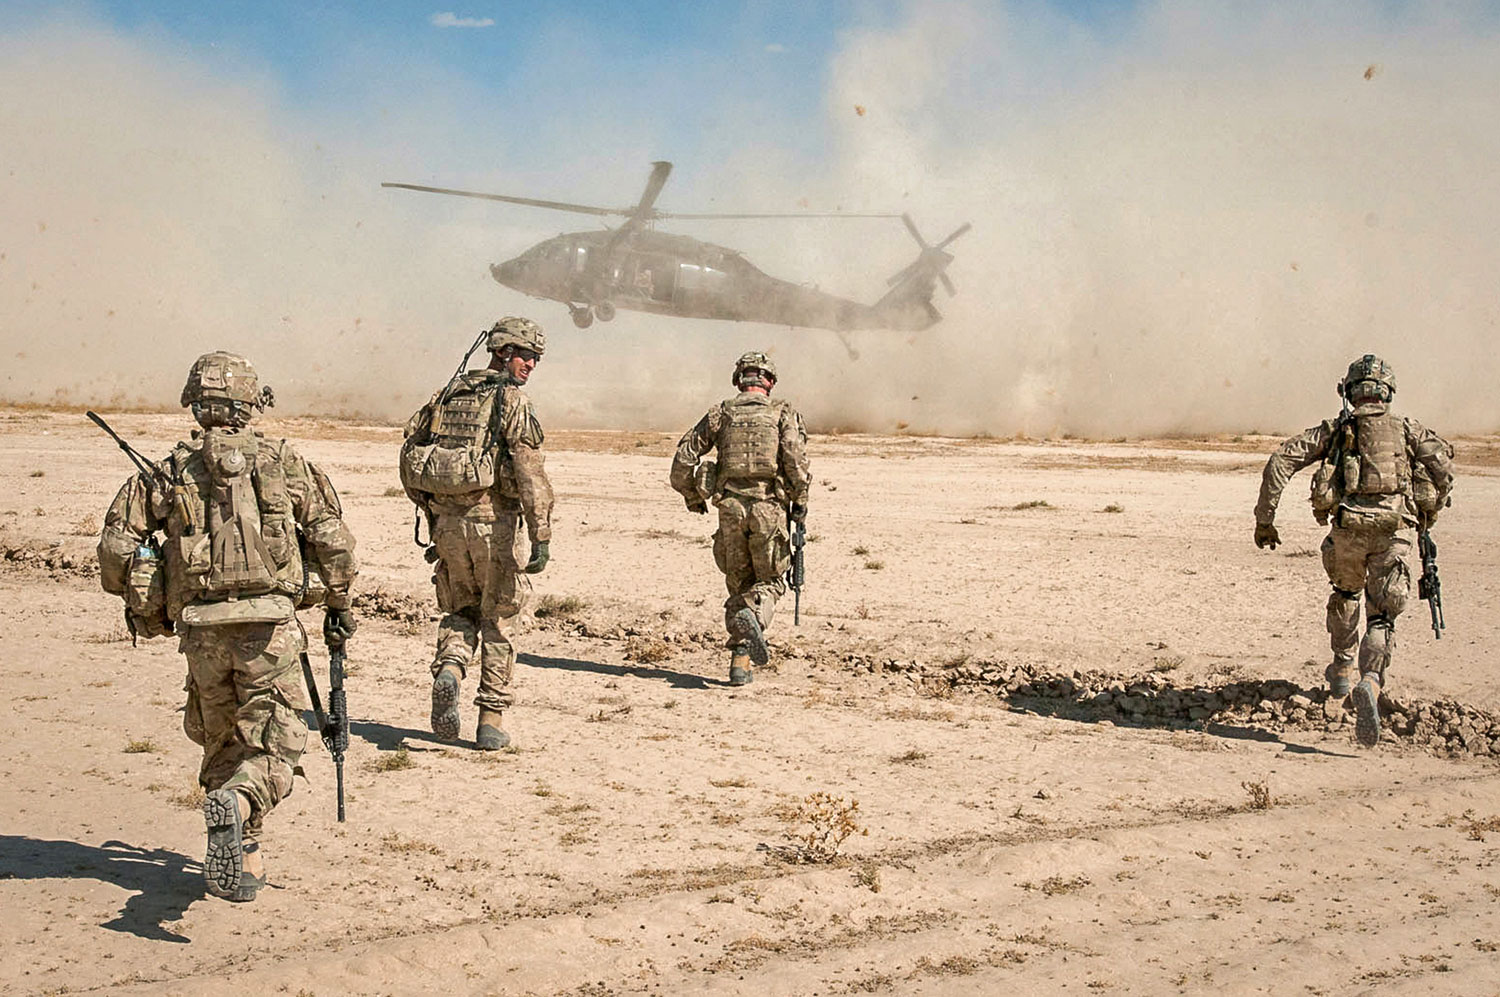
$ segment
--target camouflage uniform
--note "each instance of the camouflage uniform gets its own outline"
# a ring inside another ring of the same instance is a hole
[[[1357,660],[1359,672],[1377,695],[1395,647],[1395,618],[1404,610],[1410,593],[1410,572],[1406,562],[1412,543],[1400,532],[1419,523],[1430,524],[1448,501],[1453,482],[1451,445],[1413,419],[1399,417],[1388,411],[1395,384],[1388,365],[1371,355],[1353,363],[1339,391],[1355,404],[1344,416],[1323,422],[1283,442],[1267,462],[1255,511],[1257,544],[1273,546],[1280,541],[1273,524],[1284,486],[1298,470],[1322,462],[1313,484],[1313,507],[1320,523],[1332,522],[1321,548],[1322,562],[1332,586],[1325,615],[1334,659],[1326,671],[1332,693],[1342,696],[1349,690],[1348,668]],[[1378,717],[1367,718],[1361,740],[1378,740]],[[1367,624],[1362,641],[1359,632],[1362,591]]]
[[[204,751],[198,780],[207,791],[235,790],[251,801],[251,812],[242,829],[245,845],[254,845],[265,817],[290,790],[307,731],[301,712],[308,706],[298,664],[307,639],[293,612],[309,592],[309,576],[326,587],[325,606],[347,615],[350,585],[355,576],[354,539],[342,521],[339,499],[328,478],[284,441],[273,441],[245,428],[248,416],[239,425],[211,424],[174,448],[152,481],[139,474],[123,484],[108,510],[98,549],[103,589],[126,599],[132,631],[149,637],[175,631],[189,668],[184,730]],[[243,457],[243,485],[226,485],[214,465],[226,455]],[[244,364],[231,354],[209,354],[193,370]],[[244,533],[233,515],[236,497],[254,509]],[[190,380],[183,404],[202,390]],[[238,559],[242,575],[223,566]],[[154,569],[159,577],[145,584]]]
[[[739,658],[753,637],[743,632],[740,613],[748,610],[761,634],[770,628],[777,599],[786,592],[785,573],[790,564],[790,544],[785,522],[789,508],[805,516],[811,480],[804,425],[800,414],[788,403],[742,387],[740,393],[711,408],[679,441],[671,469],[671,485],[694,511],[704,511],[710,501],[718,507],[719,527],[712,540],[715,562],[724,575],[728,597],[723,605],[730,650]],[[763,354],[746,354],[736,366],[735,383],[740,386],[742,371],[762,370],[768,374],[767,392],[775,382],[774,368]],[[718,462],[699,462],[712,450],[717,450]]]
[[[404,431],[409,441],[429,439],[445,402],[460,389],[486,424],[476,437],[494,465],[494,485],[469,491],[437,494],[407,486],[408,495],[428,516],[436,564],[433,579],[441,617],[431,672],[436,681],[447,668],[461,681],[477,654],[481,676],[474,701],[484,717],[511,707],[515,649],[511,639],[512,622],[528,603],[532,587],[515,552],[518,533],[523,521],[533,550],[546,551],[550,542],[553,493],[544,467],[543,430],[527,395],[504,370],[482,369],[461,374],[409,420]],[[434,729],[444,737],[457,738],[456,716],[438,704],[439,692],[434,688]],[[544,344],[539,331],[521,338],[530,348]],[[521,320],[503,319],[496,328]],[[492,347],[502,337],[491,334]]]

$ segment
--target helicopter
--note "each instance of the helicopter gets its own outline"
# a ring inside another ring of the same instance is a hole
[[[840,333],[863,329],[921,331],[942,319],[931,300],[937,281],[953,296],[955,289],[945,271],[954,258],[945,248],[972,227],[967,221],[938,244],[928,244],[907,214],[690,214],[660,211],[654,205],[672,169],[671,162],[655,161],[643,192],[633,208],[611,208],[403,183],[381,183],[386,187],[490,200],[597,216],[626,218],[618,227],[562,234],[532,246],[517,257],[490,266],[491,275],[499,284],[538,298],[557,301],[567,306],[574,324],[581,329],[612,320],[620,308],[678,317],[757,322],[827,329]],[[900,218],[921,249],[913,262],[887,280],[888,291],[872,305],[853,301],[763,273],[735,250],[685,236],[654,230],[653,223],[662,219],[828,218]]]

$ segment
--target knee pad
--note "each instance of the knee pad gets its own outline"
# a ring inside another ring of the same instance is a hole
[[[1327,628],[1334,641],[1333,651],[1337,652],[1352,646],[1358,627],[1360,608],[1360,593],[1350,592],[1335,587],[1329,596],[1327,603]]]

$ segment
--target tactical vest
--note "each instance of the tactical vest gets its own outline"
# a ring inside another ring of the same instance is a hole
[[[1387,412],[1381,414],[1357,416],[1353,418],[1355,446],[1352,453],[1347,451],[1342,456],[1341,475],[1345,495],[1377,496],[1410,494],[1411,467],[1407,452],[1405,425],[1404,420]]]
[[[411,434],[402,446],[399,471],[403,485],[410,490],[444,496],[485,490],[493,486],[496,479],[496,448],[492,445],[494,417],[502,386],[497,376],[484,372],[471,372],[460,377],[423,409],[429,415],[426,431]],[[422,412],[412,422],[420,424]]]
[[[763,403],[743,403],[738,399],[732,399],[722,404],[722,420],[716,444],[718,452],[718,478],[721,483],[734,480],[775,481],[779,473],[780,435],[779,425],[784,404],[778,401]]]
[[[1324,525],[1333,511],[1352,497],[1377,499],[1400,494],[1421,504],[1413,489],[1414,476],[1435,497],[1435,492],[1424,470],[1414,475],[1413,463],[1408,451],[1405,419],[1386,413],[1344,416],[1331,424],[1332,438],[1328,452],[1313,478],[1310,499],[1315,518]]]
[[[180,444],[169,459],[174,485],[166,522],[167,609],[171,618],[194,625],[289,619],[292,604],[304,590],[304,571],[297,540],[294,512],[279,451],[249,429],[210,427],[194,444]]]

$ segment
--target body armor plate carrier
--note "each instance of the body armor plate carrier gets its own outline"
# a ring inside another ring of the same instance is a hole
[[[724,418],[717,443],[719,458],[717,470],[720,482],[739,480],[775,481],[779,473],[780,423],[783,404],[777,401],[745,403],[743,396],[725,403],[723,407]]]

